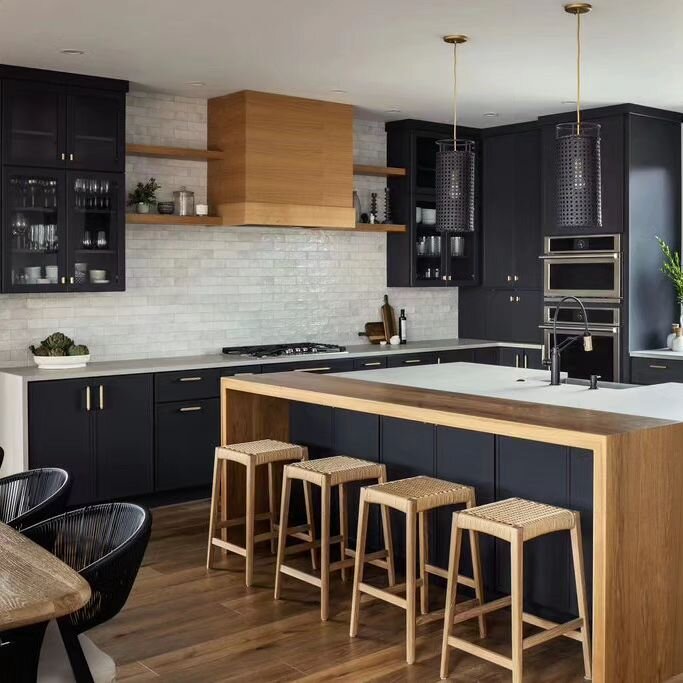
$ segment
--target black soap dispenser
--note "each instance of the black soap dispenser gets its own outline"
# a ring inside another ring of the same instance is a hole
[[[407,340],[407,319],[405,313],[405,309],[400,309],[399,326],[399,332],[400,344],[406,344]]]

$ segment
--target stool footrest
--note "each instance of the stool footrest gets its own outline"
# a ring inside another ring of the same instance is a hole
[[[548,630],[558,625],[558,623],[538,617],[534,615],[524,612],[523,615],[523,622]],[[566,637],[581,642],[582,638],[581,634],[577,631],[572,631],[562,634]]]
[[[243,527],[246,523],[246,517],[242,517],[229,519],[230,520],[224,521],[216,522],[215,529],[220,529],[229,528],[242,525]],[[264,512],[255,514],[254,519],[256,521],[265,521],[270,520],[271,516],[269,512]]]
[[[403,589],[405,592],[405,584],[401,584],[387,589],[383,589],[361,582],[358,587],[361,593],[365,593],[377,599],[383,600],[403,609],[407,609],[407,600],[394,594],[394,592],[399,592],[395,589]]]
[[[315,576],[287,565],[283,564],[280,567],[280,572],[287,575],[320,588],[322,584],[321,579]]]
[[[577,618],[575,619],[555,626],[547,629],[528,637],[523,640],[522,646],[525,650],[531,648],[562,635],[568,635],[568,632],[574,632],[580,637],[578,630],[583,626],[583,618]]]
[[[246,548],[237,545],[214,537],[212,540],[212,544],[230,552],[246,557]]]
[[[512,659],[504,656],[491,650],[454,636],[448,636],[448,645],[508,669],[512,671]]]
[[[454,624],[460,623],[482,615],[508,607],[511,603],[511,596],[507,596],[496,600],[479,605],[458,613],[456,613],[453,623]]]
[[[353,567],[356,561],[352,558],[348,558],[340,560],[330,563],[329,567],[329,571],[331,572],[340,570],[344,568]]]

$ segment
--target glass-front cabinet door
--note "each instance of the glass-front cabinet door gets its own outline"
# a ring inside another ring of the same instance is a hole
[[[4,291],[21,292],[44,291],[64,291],[68,282],[66,270],[65,245],[66,212],[63,199],[65,174],[61,171],[13,167],[5,167],[3,174],[3,277]]]
[[[68,278],[70,289],[84,291],[124,290],[123,268],[125,227],[124,222],[124,191],[123,174],[114,174],[87,172],[69,172],[67,176],[68,224]]]
[[[63,88],[45,83],[34,83],[22,81],[7,80],[3,81],[3,160],[5,164],[38,167],[63,167],[66,159],[64,144],[65,117],[63,104],[65,96]]]
[[[67,96],[67,136],[68,168],[108,171],[124,171],[125,143],[125,95],[118,92],[91,91],[79,88],[70,90]]]

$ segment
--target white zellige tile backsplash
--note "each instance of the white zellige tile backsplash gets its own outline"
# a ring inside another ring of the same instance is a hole
[[[127,291],[121,293],[0,295],[0,366],[28,364],[28,345],[59,329],[89,346],[94,360],[215,353],[224,345],[312,340],[334,343],[360,343],[357,333],[367,321],[377,320],[385,292],[396,309],[406,308],[412,340],[457,337],[457,290],[386,289],[386,236],[300,229],[194,227],[128,225],[127,230]],[[128,142],[194,147],[206,146],[206,100],[135,92],[128,95],[127,134]],[[148,159],[134,157],[127,160],[127,187],[154,176],[162,186],[160,199],[170,199],[172,191],[182,185],[195,192],[197,202],[206,200],[206,163]],[[358,163],[385,164],[385,135],[382,121],[356,120],[354,154]],[[356,177],[356,185],[364,208],[369,206],[370,191],[378,191],[382,216],[384,181],[380,178]]]

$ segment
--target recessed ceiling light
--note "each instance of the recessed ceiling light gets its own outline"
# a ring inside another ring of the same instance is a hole
[[[206,83],[201,81],[192,81],[187,84],[193,87],[202,87],[206,85]]]
[[[485,117],[490,118],[494,118],[499,116],[500,115],[496,112],[487,112],[482,115]]]
[[[61,49],[60,52],[61,54],[70,55],[82,55],[86,52],[84,50],[76,49]]]
[[[562,99],[561,104],[566,105],[574,105],[577,103],[576,100],[563,100]]]
[[[336,94],[347,94],[347,91],[343,89],[333,89],[329,92]]]
[[[385,110],[385,113],[390,113],[388,114],[396,113],[400,113],[401,111],[401,109],[396,107],[395,107]]]

